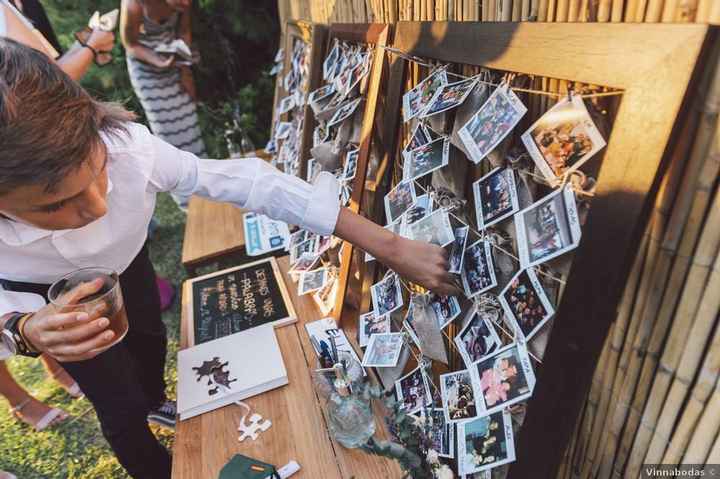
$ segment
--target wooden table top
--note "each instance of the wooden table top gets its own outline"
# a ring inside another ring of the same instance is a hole
[[[287,275],[289,258],[278,258],[298,319],[296,323],[275,330],[287,369],[289,384],[246,400],[253,410],[272,421],[274,425],[255,441],[239,442],[237,428],[242,410],[239,406],[230,405],[187,420],[178,422],[173,457],[173,479],[216,479],[222,467],[237,453],[280,466],[295,459],[301,466],[301,471],[292,477],[299,479],[348,479],[354,477],[358,479],[396,479],[403,476],[396,463],[355,449],[347,449],[336,443],[328,433],[323,409],[312,385],[311,370],[316,364],[316,357],[304,327],[304,323],[322,318],[311,296],[297,296],[297,286]],[[181,348],[187,347],[187,333],[191,322],[188,313],[189,283],[183,285],[181,329]],[[354,337],[356,325],[346,324],[344,328],[349,338]],[[376,424],[380,430],[382,420],[377,417]]]
[[[212,260],[226,254],[244,251],[245,243],[243,221],[243,215],[246,211],[228,203],[219,203],[195,196],[190,199],[188,207],[181,262],[186,266],[191,266]],[[212,230],[212,234],[207,233]]]

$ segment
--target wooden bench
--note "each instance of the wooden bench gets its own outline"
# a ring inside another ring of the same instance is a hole
[[[280,466],[294,459],[301,465],[301,471],[292,479],[348,479],[354,477],[360,479],[396,479],[403,476],[396,463],[355,449],[345,449],[329,436],[323,409],[313,387],[311,372],[316,366],[316,357],[304,327],[304,323],[322,318],[310,296],[297,296],[297,288],[287,275],[289,260],[285,257],[278,260],[298,317],[298,323],[276,329],[290,384],[246,400],[253,410],[271,420],[274,425],[256,441],[239,442],[237,428],[242,411],[239,406],[231,405],[178,423],[173,454],[173,479],[216,478],[224,465],[238,453]],[[181,348],[187,347],[191,319],[188,312],[190,290],[187,281],[183,288],[183,304],[181,322]],[[356,326],[348,323],[344,328],[349,338],[355,337]],[[375,423],[381,428],[381,420],[378,416]]]

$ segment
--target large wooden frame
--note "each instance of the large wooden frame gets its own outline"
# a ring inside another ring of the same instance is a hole
[[[610,87],[623,90],[598,177],[598,186],[561,302],[558,306],[553,329],[524,425],[517,438],[517,461],[510,468],[510,479],[549,478],[556,476],[567,443],[591,381],[592,375],[617,307],[640,238],[646,224],[654,198],[688,108],[686,97],[699,76],[697,67],[709,53],[710,47],[717,39],[718,29],[707,25],[491,23],[401,22],[396,25],[394,48],[418,57]],[[404,61],[394,61],[386,103],[400,105],[406,69]],[[397,110],[394,119],[385,123],[385,137],[396,138],[400,120]]]
[[[390,25],[384,24],[333,24],[330,28],[328,39],[329,46],[334,38],[351,42],[375,45],[372,69],[371,68],[362,122],[357,171],[354,179],[349,209],[356,213],[360,211],[366,188],[367,172],[372,140],[376,132],[375,117],[379,99],[380,86],[382,81],[386,56],[384,47],[388,44],[390,33]],[[347,290],[351,272],[354,247],[351,243],[345,242],[342,248],[338,287],[335,306],[333,310],[333,317],[341,324]],[[380,169],[384,170],[382,164]]]
[[[316,24],[300,20],[291,20],[286,23],[283,42],[284,53],[283,70],[276,80],[276,90],[273,108],[273,119],[281,99],[288,95],[283,84],[284,78],[291,66],[293,41],[298,40],[310,45],[310,61],[308,67],[308,88],[307,95],[320,86],[322,78],[322,65],[327,29],[326,25]],[[315,126],[314,114],[309,104],[305,104],[298,113],[303,115],[303,130],[300,142],[300,177],[305,179],[307,170],[307,161],[312,144],[312,133]],[[284,113],[279,119],[286,120],[288,115]]]

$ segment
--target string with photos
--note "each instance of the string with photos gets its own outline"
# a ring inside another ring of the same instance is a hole
[[[431,63],[393,47],[385,46],[383,48],[389,52],[397,55],[402,59],[433,70],[442,69],[447,69],[447,65],[440,62]],[[447,74],[461,79],[475,79],[480,83],[493,87],[497,87],[502,86],[503,82],[498,83],[480,78],[485,72],[490,73],[489,69],[483,68],[481,74],[470,76],[464,75],[445,70]],[[560,93],[514,86],[508,86],[511,90],[524,93],[546,96],[557,98],[562,98],[566,94]],[[614,89],[613,90],[589,93],[578,93],[579,96],[584,99],[623,95],[624,91]],[[516,73],[507,73],[506,76],[512,80],[518,76]]]

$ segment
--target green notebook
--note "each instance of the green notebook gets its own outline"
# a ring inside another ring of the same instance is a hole
[[[268,479],[266,478],[281,479],[274,466],[239,454],[236,454],[223,468],[220,473],[219,479]]]

